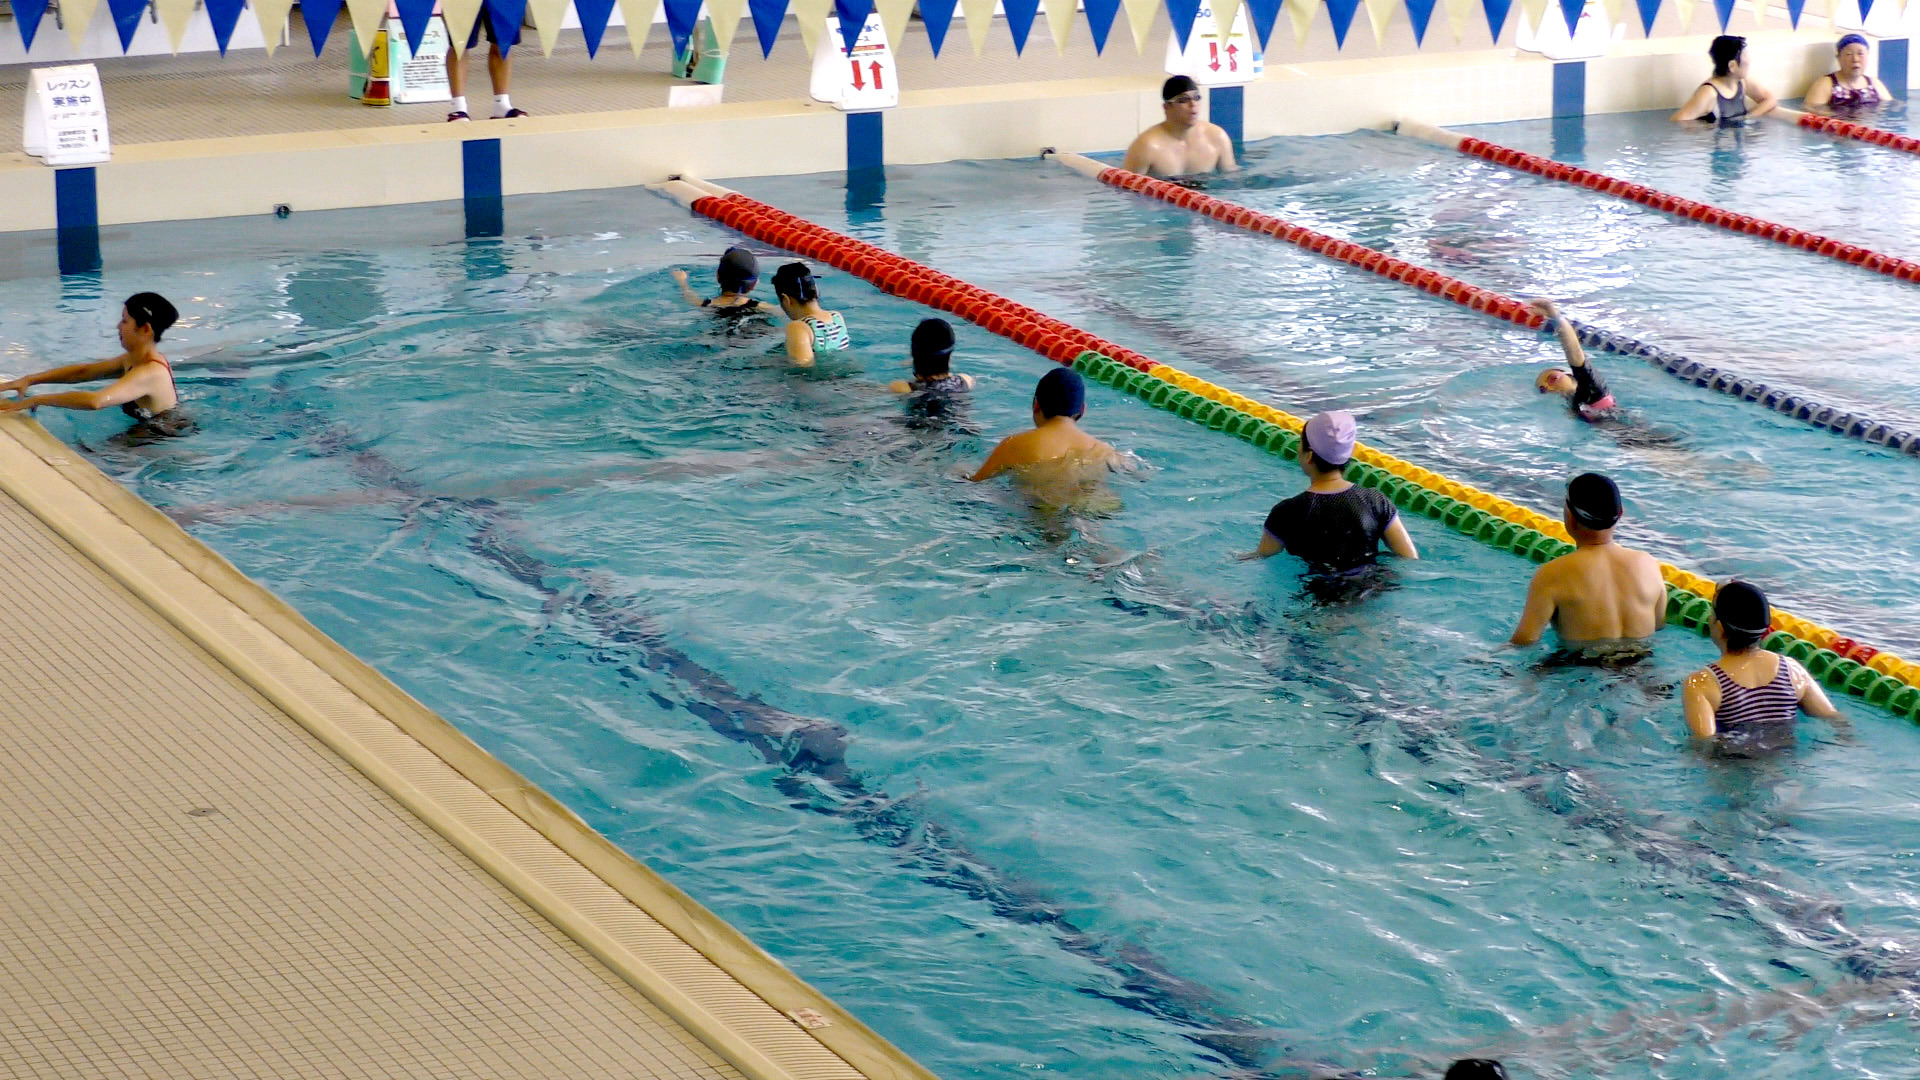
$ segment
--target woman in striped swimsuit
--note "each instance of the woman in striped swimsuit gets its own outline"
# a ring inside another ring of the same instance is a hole
[[[1800,711],[1823,718],[1838,718],[1838,713],[1816,681],[1795,659],[1760,649],[1759,644],[1770,633],[1771,609],[1760,588],[1735,580],[1718,589],[1711,635],[1724,653],[1717,662],[1687,678],[1684,690],[1685,720],[1693,735],[1702,739],[1747,730],[1758,730],[1792,722]]]
[[[817,280],[804,262],[784,264],[776,273],[772,283],[782,309],[790,321],[786,329],[786,352],[796,366],[811,366],[817,352],[846,350],[850,347],[850,337],[845,320],[839,312],[826,310],[819,303]]]

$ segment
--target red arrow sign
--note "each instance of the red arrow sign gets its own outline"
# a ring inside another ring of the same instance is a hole
[[[1237,59],[1238,49],[1236,45],[1229,44],[1226,49],[1229,59],[1229,71],[1238,71]]]
[[[877,90],[883,89],[882,80],[882,65],[877,61],[870,63],[870,68],[873,88]]]
[[[853,86],[857,90],[864,89],[865,85],[862,79],[861,65],[858,60],[851,61]]]
[[[1208,67],[1214,71],[1220,70],[1219,55],[1219,47],[1217,42],[1210,42],[1209,46],[1211,61]]]

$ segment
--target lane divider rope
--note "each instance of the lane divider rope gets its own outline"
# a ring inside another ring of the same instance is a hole
[[[1794,122],[1797,126],[1840,137],[1852,139],[1914,154],[1920,154],[1920,138],[1894,132],[1853,121],[1791,109],[1779,108],[1770,114]]]
[[[842,269],[891,294],[953,314],[1165,410],[1284,457],[1297,454],[1303,420],[1112,343],[1062,321],[862,241],[855,240],[732,191],[698,181],[678,178],[658,188],[699,213],[756,239]],[[1356,483],[1382,490],[1401,508],[1438,520],[1455,531],[1542,564],[1573,549],[1563,524],[1552,518],[1359,444],[1348,473]],[[1920,724],[1920,665],[1845,637],[1831,629],[1776,609],[1773,630],[1762,646],[1798,658],[1826,685]],[[1660,566],[1668,587],[1667,622],[1704,635],[1712,616],[1713,583],[1664,562]]]
[[[1404,119],[1396,125],[1397,132],[1542,177],[1576,185],[1695,221],[1779,242],[1909,282],[1920,282],[1920,263],[1879,253],[1836,239],[1686,199],[1594,171]]]
[[[1076,154],[1055,152],[1050,155],[1062,164],[1107,185],[1145,195],[1255,233],[1271,236],[1523,327],[1545,331],[1545,321],[1519,301],[1353,242],[1343,240],[1191,189],[1110,166]],[[1624,356],[1637,357],[1690,384],[1758,404],[1826,431],[1920,456],[1920,434],[1733,373],[1701,363],[1618,332],[1570,319],[1583,345]]]

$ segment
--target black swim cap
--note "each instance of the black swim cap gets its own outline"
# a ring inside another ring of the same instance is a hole
[[[1163,83],[1162,92],[1163,103],[1188,92],[1198,90],[1198,85],[1191,77],[1183,75],[1177,75],[1169,78]]]
[[[150,327],[157,342],[164,332],[177,322],[178,313],[174,305],[158,294],[151,292],[142,292],[129,297],[123,304],[136,325]]]
[[[776,272],[772,281],[773,287],[778,296],[791,298],[802,304],[818,299],[817,281],[805,262],[793,262],[781,266]]]
[[[923,320],[915,328],[911,337],[911,353],[915,374],[922,377],[938,375],[948,372],[955,343],[954,331],[946,320],[935,317]]]
[[[1490,1059],[1461,1059],[1451,1065],[1445,1075],[1445,1080],[1508,1080],[1508,1075],[1501,1063]]]
[[[1080,374],[1068,368],[1057,367],[1043,375],[1036,389],[1034,405],[1044,419],[1066,416],[1077,420],[1085,414],[1085,386]]]
[[[1765,595],[1758,587],[1744,581],[1734,580],[1720,587],[1715,598],[1714,615],[1726,630],[1750,636],[1764,636],[1771,624],[1771,609]]]
[[[716,274],[719,285],[723,291],[731,293],[743,293],[751,290],[757,282],[758,274],[757,259],[752,252],[742,247],[735,246],[728,248],[721,258]]]
[[[1596,531],[1611,529],[1621,518],[1624,508],[1618,487],[1609,477],[1596,473],[1584,473],[1574,478],[1568,486],[1566,505],[1576,523],[1585,528]]]

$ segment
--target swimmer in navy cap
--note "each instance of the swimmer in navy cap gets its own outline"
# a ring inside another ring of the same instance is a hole
[[[984,464],[969,479],[980,482],[1010,470],[1025,471],[1040,466],[1055,466],[1081,476],[1095,475],[1123,467],[1120,456],[1111,446],[1079,429],[1078,422],[1085,413],[1085,385],[1080,375],[1067,367],[1055,367],[1039,380],[1032,402],[1033,429],[1007,437],[997,445]]]
[[[912,380],[896,380],[890,384],[890,390],[900,394],[953,394],[969,390],[975,385],[971,376],[951,371],[951,360],[956,341],[952,326],[944,319],[933,317],[924,320],[915,327],[910,340],[911,360],[914,372]]]
[[[1194,80],[1184,75],[1175,75],[1164,82],[1161,94],[1165,119],[1141,133],[1130,146],[1121,167],[1132,172],[1163,178],[1189,177],[1216,172],[1230,172],[1237,169],[1231,138],[1224,129],[1201,118],[1203,95]]]
[[[718,297],[702,298],[690,287],[688,272],[676,268],[671,273],[680,288],[683,298],[692,306],[707,309],[722,318],[730,320],[753,314],[773,314],[776,308],[753,299],[750,294],[756,286],[759,274],[757,260],[752,251],[735,245],[724,252],[716,269],[716,279],[720,291]]]
[[[1810,108],[1824,107],[1835,110],[1851,110],[1869,108],[1892,99],[1892,94],[1885,84],[1868,71],[1869,41],[1863,34],[1849,33],[1840,38],[1836,45],[1837,72],[1818,77],[1804,95],[1803,104]]]
[[[1595,656],[1616,644],[1650,638],[1665,621],[1666,592],[1658,563],[1649,555],[1617,545],[1613,532],[1625,513],[1620,491],[1611,479],[1598,473],[1583,473],[1569,483],[1564,509],[1564,523],[1576,546],[1574,551],[1542,565],[1533,577],[1520,621],[1509,641],[1522,647],[1539,641],[1550,622],[1565,645],[1595,649]]]
[[[1759,646],[1771,632],[1772,611],[1763,591],[1748,582],[1734,580],[1720,586],[1714,599],[1714,617],[1709,627],[1711,639],[1723,649],[1719,661],[1689,676],[1683,687],[1684,717],[1693,736],[1701,738],[1785,728],[1802,712],[1832,720],[1839,715],[1816,681],[1794,658],[1766,651]]]

